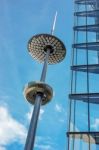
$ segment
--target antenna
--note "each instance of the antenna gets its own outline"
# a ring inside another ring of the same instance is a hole
[[[51,35],[53,35],[55,28],[57,17],[57,11],[56,11],[53,24],[51,32]]]

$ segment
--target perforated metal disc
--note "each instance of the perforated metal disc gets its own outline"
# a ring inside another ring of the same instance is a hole
[[[63,60],[66,54],[66,50],[64,45],[62,41],[60,41],[57,37],[47,34],[41,34],[34,36],[29,40],[28,45],[28,49],[31,56],[35,59],[41,62],[45,62],[44,61],[46,54],[47,49],[51,49],[50,50],[49,60],[48,63],[51,64],[57,63]]]

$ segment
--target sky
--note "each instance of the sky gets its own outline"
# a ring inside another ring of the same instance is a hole
[[[24,146],[25,141],[30,120],[31,113],[33,108],[25,99],[23,95],[23,91],[24,87],[28,82],[33,81],[39,81],[42,69],[42,65],[34,60],[32,58],[28,53],[27,46],[28,40],[34,35],[41,33],[50,33],[51,31],[54,16],[56,11],[58,12],[57,22],[54,34],[62,40],[67,48],[67,55],[63,62],[55,65],[49,65],[48,69],[46,81],[53,89],[54,93],[54,96],[51,102],[47,105],[41,107],[41,111],[38,125],[36,141],[35,146],[35,150],[56,150],[65,149],[66,145],[66,136],[67,102],[67,94],[69,90],[69,70],[70,56],[72,36],[72,31],[71,33],[72,25],[72,2],[52,0],[22,0],[18,1],[14,0],[4,0],[0,2],[0,18],[1,22],[0,29],[0,66],[1,70],[0,79],[0,113],[2,114],[0,118],[1,122],[0,127],[0,144],[0,150],[22,150]],[[70,14],[70,17],[67,15]]]
[[[0,76],[0,135],[0,150],[23,150],[27,133],[33,108],[33,106],[26,101],[24,97],[23,92],[24,87],[28,82],[33,81],[39,81],[42,69],[42,64],[39,63],[32,59],[28,52],[27,47],[28,40],[34,35],[41,33],[51,33],[52,23],[53,25],[53,20],[56,10],[58,13],[57,20],[54,35],[61,39],[64,43],[66,47],[67,51],[66,57],[61,63],[53,65],[49,65],[47,74],[46,83],[53,87],[54,95],[52,101],[48,104],[41,107],[38,125],[35,144],[35,150],[65,150],[67,146],[67,142],[66,133],[67,129],[68,109],[68,96],[70,89],[70,72],[71,46],[73,39],[73,33],[72,29],[73,25],[73,0],[65,0],[61,1],[53,0],[22,0],[18,1],[14,0],[2,0],[0,3],[0,18],[1,22],[0,29],[0,67],[1,71]],[[96,117],[93,127],[98,129],[99,123],[99,119]]]

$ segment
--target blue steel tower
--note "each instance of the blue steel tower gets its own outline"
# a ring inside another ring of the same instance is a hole
[[[69,120],[67,136],[68,139],[67,150],[99,150],[99,131],[97,127],[97,124],[95,124],[95,117],[99,120],[99,0],[74,0],[74,25],[73,29],[74,33],[74,39],[72,47],[72,53],[71,74],[71,90],[69,96],[69,115],[68,120]]]

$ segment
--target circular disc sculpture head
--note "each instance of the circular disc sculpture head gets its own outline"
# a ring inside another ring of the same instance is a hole
[[[40,34],[35,36],[34,36],[29,40],[28,47],[29,52],[32,57],[37,60],[41,62],[41,63],[44,62],[47,50],[48,50],[49,48],[50,52],[48,63],[50,64],[54,64],[59,62],[63,60],[66,54],[66,50],[64,45],[62,41],[61,41],[56,37],[52,35],[46,34]]]
[[[56,37],[52,35],[46,34],[41,34],[34,36],[29,40],[28,45],[28,49],[31,56],[35,59],[41,62],[44,62],[46,57],[47,51],[50,51],[48,58],[48,63],[50,64],[54,64],[59,62],[63,60],[66,54],[66,50],[64,44]],[[43,82],[31,82],[25,87],[24,92],[25,97],[29,103],[30,102],[32,104],[36,103],[35,102],[36,95],[41,94],[42,96],[42,105],[44,105],[50,101],[53,95],[53,91],[51,87]]]
[[[49,85],[42,82],[29,82],[25,87],[24,91],[24,95],[26,99],[29,103],[34,104],[35,102],[36,95],[39,94],[42,96],[42,103],[40,104],[44,105],[48,103],[52,98],[53,94],[53,90],[52,89]]]

